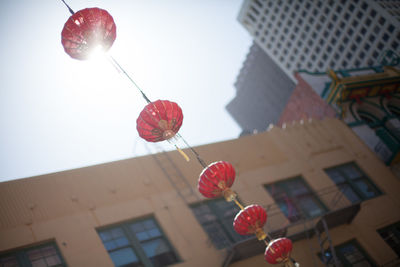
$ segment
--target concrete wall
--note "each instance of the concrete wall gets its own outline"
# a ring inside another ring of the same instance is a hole
[[[221,266],[226,256],[226,250],[216,250],[210,243],[207,236],[189,208],[170,183],[151,156],[146,156],[62,172],[0,183],[0,253],[48,240],[55,240],[68,266],[114,266],[96,232],[97,228],[148,215],[154,215],[166,235],[182,260],[177,266]],[[355,237],[367,252],[379,265],[397,257],[375,231],[380,228],[400,220],[400,183],[389,170],[346,125],[334,118],[323,121],[314,121],[291,125],[283,129],[275,127],[266,132],[229,141],[197,147],[199,154],[209,163],[219,160],[229,161],[235,166],[237,177],[233,187],[245,204],[256,203],[265,206],[273,204],[273,200],[262,185],[302,174],[314,192],[334,184],[322,169],[353,161],[371,178],[384,194],[376,198],[363,202],[361,210],[352,224],[330,229],[335,245]],[[194,158],[187,164],[177,151],[167,152],[197,193],[197,180],[202,168]],[[317,252],[310,252],[308,242],[317,250],[316,240],[295,242],[293,256],[305,266],[311,266]],[[232,266],[268,266],[260,255],[232,264]],[[271,231],[287,221],[283,215],[270,220],[264,230]],[[198,193],[189,203],[203,199]]]

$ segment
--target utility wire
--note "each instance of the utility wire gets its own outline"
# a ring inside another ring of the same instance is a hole
[[[109,59],[113,65],[117,68],[117,70],[123,73],[141,94],[142,96],[148,104],[152,103],[141,88],[138,85],[129,75],[124,69],[117,61],[114,57],[110,56],[109,55]],[[196,157],[196,158],[202,167],[206,169],[207,165],[204,160],[200,157],[199,153],[191,146],[188,143],[178,132],[176,135],[181,138],[186,145],[192,152]],[[61,0],[66,7],[67,7],[69,11],[72,15],[75,14],[75,13],[67,3],[63,0]]]
[[[149,105],[152,101],[149,100],[149,99],[143,91],[138,85],[128,74],[122,67],[114,58],[115,57],[109,56],[110,59],[113,65],[127,77],[135,87],[139,90],[142,95],[142,96]]]
[[[76,13],[70,8],[70,6],[63,0],[61,0],[68,9],[69,11],[72,15]]]

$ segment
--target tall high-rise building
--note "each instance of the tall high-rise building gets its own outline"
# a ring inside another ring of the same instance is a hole
[[[236,90],[236,95],[226,107],[227,110],[239,125],[242,129],[244,133],[265,131],[271,123],[276,124],[286,104],[295,85],[294,83],[268,55],[255,43],[253,43],[245,60],[235,83]]]
[[[240,11],[238,19],[254,38],[255,42],[294,80],[293,72],[298,70],[317,71],[323,71],[329,68],[335,70],[378,65],[385,51],[391,51],[398,52],[400,48],[400,3],[396,1],[358,0],[269,0],[245,0]]]

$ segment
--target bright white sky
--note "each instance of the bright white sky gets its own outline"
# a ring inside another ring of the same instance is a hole
[[[99,61],[80,61],[72,59],[65,53],[61,44],[61,31],[70,14],[60,0],[10,0],[0,2],[0,15],[2,19],[0,26],[0,132],[0,181],[10,180],[81,167],[147,154],[144,140],[140,139],[136,130],[136,119],[146,103],[128,81],[109,64]],[[250,46],[252,39],[236,19],[243,0],[200,0],[196,1],[178,0],[67,0],[74,12],[87,7],[99,7],[105,9],[112,15],[117,26],[117,38],[110,52],[146,93],[151,100],[165,99],[177,102],[183,110],[184,119],[180,134],[193,146],[237,138],[241,130],[226,111],[225,106],[235,95],[234,83]],[[149,143],[149,149],[155,152],[155,144]],[[162,146],[169,150],[173,148],[169,143]]]

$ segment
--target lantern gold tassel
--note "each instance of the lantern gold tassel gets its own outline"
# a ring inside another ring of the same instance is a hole
[[[236,197],[233,199],[237,206],[240,206],[238,207],[242,210],[244,210],[243,204],[242,206],[241,204],[237,199]]]
[[[191,161],[190,160],[190,158],[178,147],[175,143],[175,146],[179,153],[184,157],[187,162]]]
[[[258,228],[255,230],[255,234],[258,240],[261,241],[266,239],[267,235],[263,230],[262,228]]]

